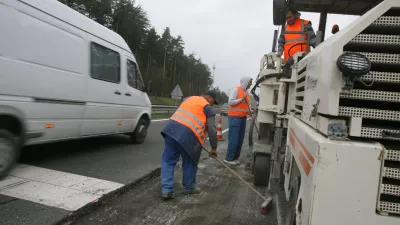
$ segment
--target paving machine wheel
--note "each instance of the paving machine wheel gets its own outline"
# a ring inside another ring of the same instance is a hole
[[[269,154],[262,154],[258,153],[260,154],[255,154],[254,159],[253,173],[254,175],[254,184],[257,186],[267,186],[269,185],[271,166],[271,155]]]

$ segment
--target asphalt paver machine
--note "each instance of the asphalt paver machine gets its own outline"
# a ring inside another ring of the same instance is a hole
[[[252,120],[250,128],[250,141],[252,151],[250,167],[254,175],[254,184],[272,186],[273,182],[283,186],[286,204],[286,224],[339,225],[396,225],[400,224],[400,0],[323,0],[273,0],[274,14],[274,25],[285,25],[284,8],[290,5],[302,12],[321,12],[318,35],[320,39],[318,46],[310,52],[299,52],[293,55],[294,63],[287,74],[283,72],[284,63],[273,51],[263,56],[260,63],[260,71],[254,87],[251,91],[258,104],[256,111],[256,120]],[[327,13],[360,15],[355,21],[324,41]],[[252,137],[253,125],[258,125],[259,137]]]

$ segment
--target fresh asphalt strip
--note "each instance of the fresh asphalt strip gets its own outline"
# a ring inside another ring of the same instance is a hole
[[[89,203],[81,208],[68,214],[68,215],[64,217],[57,222],[52,225],[68,225],[79,220],[83,216],[97,209],[118,197],[124,194],[133,189],[139,185],[145,182],[160,176],[161,171],[161,167],[158,167],[147,174],[137,179],[132,182],[127,184],[120,188],[110,192],[104,195],[98,199],[94,202]],[[223,129],[222,133],[228,132],[228,128],[224,130]]]
[[[120,188],[110,192],[104,195],[100,198],[93,202],[92,202],[77,210],[72,212],[57,222],[52,225],[65,225],[70,224],[77,221],[83,216],[89,213],[115,199],[129,191],[133,189],[137,186],[147,181],[155,178],[160,176],[161,168],[159,167],[147,174],[139,178],[132,182],[127,184]]]

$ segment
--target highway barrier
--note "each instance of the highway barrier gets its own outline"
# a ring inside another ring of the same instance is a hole
[[[164,113],[174,113],[177,108],[177,106],[161,105],[152,105],[152,112],[153,114]],[[213,107],[215,111],[216,114],[219,114],[220,112],[220,108],[218,105],[217,107]]]

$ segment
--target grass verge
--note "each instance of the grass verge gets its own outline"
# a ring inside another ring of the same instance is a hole
[[[170,98],[166,98],[160,97],[150,96],[150,100],[153,106],[154,105],[162,105],[175,106],[175,104],[180,104],[180,101],[176,101],[176,100]]]

